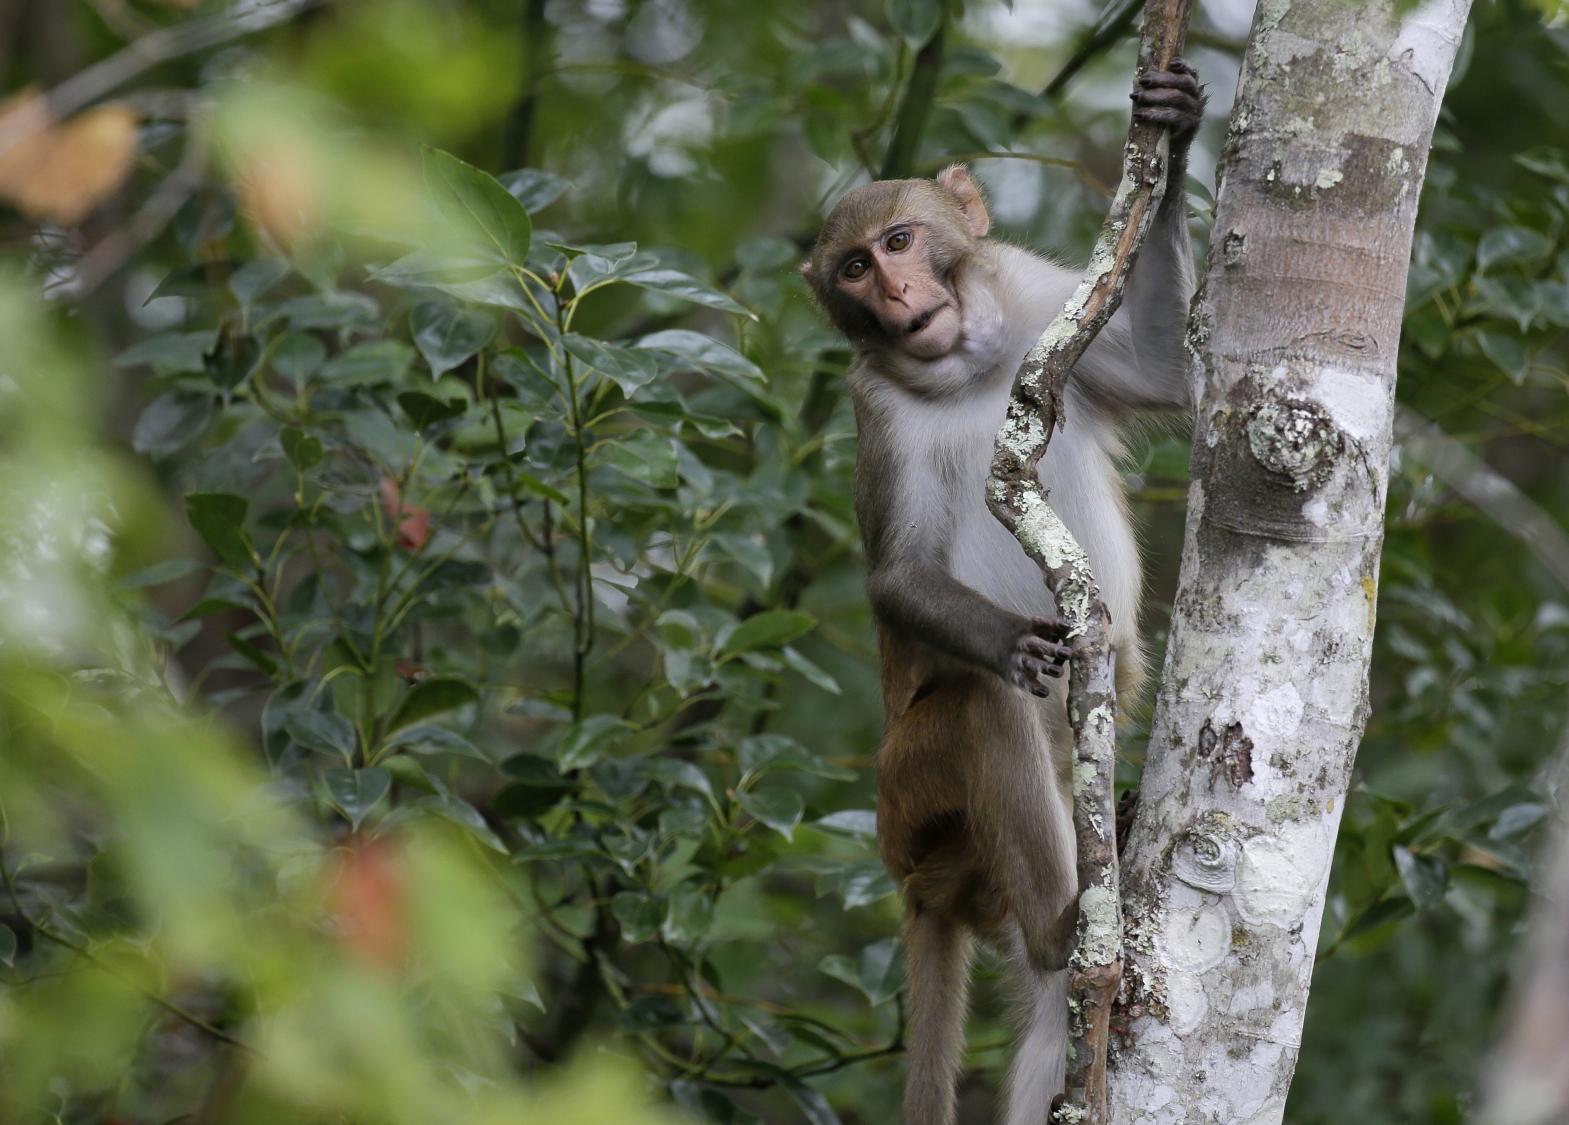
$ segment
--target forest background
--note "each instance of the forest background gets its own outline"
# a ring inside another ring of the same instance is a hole
[[[842,343],[819,321],[794,270],[822,212],[852,183],[971,162],[1005,236],[1077,263],[1103,216],[1126,124],[1136,5],[1037,2],[744,4],[725,0],[278,0],[0,3],[0,786],[0,1116],[24,1121],[538,1120],[891,1121],[897,1101],[902,1021],[896,899],[873,849],[870,768],[882,712],[848,483],[855,446]],[[1569,17],[1559,5],[1491,0],[1476,6],[1439,124],[1417,233],[1400,359],[1401,447],[1391,482],[1369,723],[1339,841],[1289,1121],[1461,1121],[1497,1029],[1569,722],[1569,128]],[[1158,425],[1136,435],[1126,469],[1149,557],[1148,630],[1160,648],[1179,552],[1188,460],[1185,434]],[[1200,258],[1250,4],[1200,3],[1188,48],[1212,95],[1188,185]],[[963,1100],[982,1119],[1008,1051],[1003,997],[983,964]],[[1120,781],[1137,781],[1148,701],[1121,733]]]

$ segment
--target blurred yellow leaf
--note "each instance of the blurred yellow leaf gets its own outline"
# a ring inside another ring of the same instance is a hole
[[[64,122],[51,121],[43,100],[36,91],[28,90],[0,102],[0,137],[20,135],[19,139],[0,152],[0,198],[11,203],[32,219],[75,225],[117,189],[128,174],[136,148],[137,114],[127,106],[113,104],[94,107]]]

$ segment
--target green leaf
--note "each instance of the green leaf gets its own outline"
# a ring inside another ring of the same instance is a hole
[[[441,212],[472,237],[474,249],[511,267],[523,267],[526,263],[532,237],[532,227],[526,208],[496,178],[440,150],[427,148],[422,153],[425,182]]]
[[[886,0],[886,9],[889,22],[911,47],[921,47],[935,34],[943,19],[943,9],[942,0]]]
[[[431,724],[419,724],[397,731],[387,739],[388,745],[404,748],[417,753],[452,753],[489,763],[491,759],[482,750],[467,739],[453,731]],[[545,762],[553,774],[559,782],[559,773],[553,763]]]
[[[371,809],[389,793],[392,775],[378,766],[358,770],[333,768],[324,771],[323,776],[333,803],[349,820],[353,829],[357,830]]]
[[[648,351],[604,342],[575,334],[569,334],[564,337],[564,344],[567,350],[578,362],[599,372],[614,381],[628,399],[632,398],[637,390],[656,379],[659,374],[658,361]]]
[[[225,327],[220,333],[215,348],[204,357],[204,370],[209,380],[217,387],[228,390],[238,386],[255,370],[262,356],[261,344],[253,337]]]
[[[623,941],[635,944],[652,939],[659,932],[664,914],[663,906],[656,898],[644,892],[622,891],[613,896],[611,904],[612,913],[621,927]]]
[[[751,816],[789,840],[803,815],[804,805],[801,795],[794,790],[780,789],[770,789],[758,792],[743,790],[737,793],[737,801]]]
[[[412,363],[414,351],[399,341],[381,340],[358,344],[327,362],[320,373],[322,379],[331,383],[349,385],[370,385],[395,382],[401,379]]]
[[[287,263],[273,260],[255,260],[241,266],[229,277],[229,287],[243,308],[249,308],[257,298],[270,289],[290,273],[290,267]]]
[[[1428,854],[1414,853],[1405,847],[1397,845],[1393,849],[1393,857],[1403,883],[1414,905],[1420,910],[1432,909],[1442,903],[1448,884],[1448,867],[1440,857]]]
[[[177,452],[205,433],[214,414],[212,399],[206,395],[198,396],[176,393],[166,393],[152,400],[137,419],[132,436],[133,448],[139,453],[157,458]]]
[[[786,664],[809,682],[822,689],[836,695],[841,694],[840,684],[826,671],[793,648],[786,647],[781,650],[781,654]]]
[[[326,360],[327,352],[325,345],[312,334],[295,332],[285,335],[272,349],[270,361],[274,371],[294,383],[303,384],[315,374]]]
[[[716,375],[749,391],[759,390],[766,380],[762,370],[735,350],[713,338],[691,330],[671,329],[644,336],[634,346],[662,353],[675,359],[682,366]]]
[[[294,741],[308,749],[337,754],[347,762],[352,762],[357,743],[355,728],[346,718],[333,712],[325,712],[313,709],[296,709],[289,712],[282,727]]]
[[[868,839],[876,837],[876,815],[874,810],[866,810],[843,810],[826,815],[814,822],[816,827],[832,832]]]
[[[137,589],[153,587],[184,577],[202,568],[194,559],[169,559],[149,566],[118,580],[116,586],[122,589]]]
[[[232,493],[190,493],[184,500],[189,523],[225,564],[238,569],[259,566],[259,559],[243,526],[248,506],[246,499]]]
[[[624,275],[621,279],[629,284],[701,305],[758,319],[755,315],[727,295],[705,285],[688,275],[679,271],[661,268],[638,271]]]
[[[124,350],[115,357],[114,362],[117,367],[149,366],[161,374],[198,373],[205,372],[205,358],[215,342],[215,333],[211,330],[188,333],[171,332],[150,337]]]
[[[810,631],[817,623],[815,618],[803,612],[787,610],[773,610],[759,613],[745,619],[723,640],[720,652],[731,655],[761,649],[778,647],[790,643]]]
[[[608,441],[597,451],[605,464],[631,478],[655,488],[675,488],[679,483],[679,460],[674,439],[648,430],[638,430],[629,435]]]
[[[486,822],[482,814],[470,803],[449,794],[422,798],[408,807],[413,811],[433,813],[464,829],[487,847],[503,855],[508,854],[508,849]]]
[[[895,893],[897,889],[883,864],[877,860],[851,861],[838,860],[820,873],[815,889],[819,896],[832,894],[840,898],[846,910],[872,904]]]
[[[554,173],[528,168],[501,174],[499,181],[523,206],[531,214],[542,210],[562,195],[570,186],[570,181]]]
[[[698,766],[691,762],[665,757],[654,757],[646,760],[647,768],[651,777],[667,786],[691,789],[707,797],[711,802],[716,798],[711,782]]]
[[[1489,331],[1478,332],[1478,342],[1483,352],[1491,362],[1506,374],[1512,382],[1518,385],[1524,382],[1529,369],[1529,360],[1522,341],[1505,333]]]
[[[1506,840],[1523,834],[1549,816],[1550,808],[1538,802],[1527,802],[1509,806],[1502,811],[1487,833],[1491,840]]]
[[[279,441],[287,460],[297,471],[303,473],[322,461],[324,454],[323,445],[318,438],[293,427],[286,427],[280,432]]]
[[[608,714],[591,715],[569,728],[557,749],[557,762],[561,772],[590,766],[625,733],[627,726],[619,716]]]
[[[18,945],[18,941],[14,932],[6,925],[0,924],[0,963],[9,966],[14,966]]]
[[[783,1083],[796,1103],[808,1125],[843,1125],[823,1094],[795,1078],[788,1078]]]
[[[1519,226],[1493,227],[1483,235],[1477,248],[1477,260],[1479,269],[1486,270],[1495,265],[1528,263],[1541,260],[1551,253],[1554,246],[1553,240],[1542,232]]]
[[[389,729],[396,731],[436,715],[475,703],[479,698],[479,692],[466,681],[452,677],[434,677],[417,683],[411,688],[389,723]]]
[[[1535,173],[1569,184],[1569,157],[1563,149],[1548,145],[1541,145],[1518,154],[1514,158],[1517,163]]]
[[[486,346],[495,334],[496,326],[491,316],[477,310],[460,308],[441,301],[427,301],[416,305],[410,315],[410,324],[415,344],[427,362],[433,376],[439,378],[442,374],[459,366]]]
[[[671,893],[663,923],[660,928],[665,939],[675,945],[685,947],[696,943],[706,936],[712,925],[714,898],[706,891],[699,888],[683,887]]]
[[[227,641],[237,654],[268,676],[274,676],[278,669],[277,660],[234,630],[226,634]]]
[[[343,290],[294,298],[285,302],[276,310],[276,315],[283,317],[296,330],[313,328],[374,330],[380,323],[380,309],[376,302],[363,294]]]
[[[844,955],[829,955],[818,965],[823,972],[850,985],[863,993],[872,1006],[880,1005],[893,997],[898,991],[902,982],[901,962],[895,955],[895,940],[888,939],[866,946],[855,961]]]
[[[467,408],[467,403],[461,398],[440,399],[424,392],[411,390],[399,393],[397,397],[399,405],[419,430],[430,426],[462,416]]]

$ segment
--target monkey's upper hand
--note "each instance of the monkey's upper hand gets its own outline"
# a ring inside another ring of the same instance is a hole
[[[1069,624],[1059,617],[1035,617],[1028,620],[1026,629],[1016,639],[1011,656],[1009,674],[1010,682],[1039,697],[1049,696],[1047,678],[1061,678],[1066,661],[1072,656],[1072,649],[1061,642],[1068,636]]]
[[[1152,70],[1140,75],[1131,98],[1134,103],[1133,116],[1135,122],[1170,127],[1173,153],[1183,155],[1201,121],[1207,98],[1195,69],[1181,58],[1173,58],[1167,70]]]

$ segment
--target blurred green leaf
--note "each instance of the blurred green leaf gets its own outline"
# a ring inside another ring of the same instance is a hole
[[[319,377],[327,383],[345,385],[372,385],[398,382],[407,371],[413,360],[413,350],[401,342],[390,340],[360,343],[330,360],[320,369]]]
[[[458,308],[444,302],[426,301],[415,306],[409,317],[415,343],[435,378],[467,361],[487,345],[495,335],[495,323],[491,316],[475,310]]]
[[[791,610],[773,610],[755,614],[739,623],[723,640],[721,652],[732,654],[782,646],[797,639],[816,627],[816,620],[809,614]]]
[[[936,32],[943,22],[943,0],[886,0],[887,19],[911,47],[918,47],[926,43]]]
[[[532,214],[544,209],[561,196],[570,186],[570,182],[563,177],[549,172],[536,169],[522,169],[500,175],[499,182]]]
[[[259,560],[244,525],[248,505],[245,498],[227,493],[191,493],[185,497],[185,509],[190,524],[225,564],[239,570],[249,570],[258,564]]]
[[[747,813],[788,840],[792,838],[794,830],[801,820],[804,810],[804,805],[800,794],[792,790],[775,788],[759,791],[743,790],[737,793],[737,801]]]
[[[338,714],[311,709],[296,709],[288,712],[282,725],[292,740],[309,749],[336,754],[352,765],[358,741],[352,723]]]
[[[389,722],[389,730],[396,731],[423,721],[433,716],[478,702],[479,693],[470,683],[454,677],[434,677],[418,682],[412,686]]]
[[[1398,844],[1393,850],[1393,856],[1402,881],[1414,905],[1420,910],[1429,910],[1441,904],[1448,886],[1448,876],[1447,865],[1437,856],[1413,852]]]
[[[473,250],[511,267],[521,267],[526,264],[532,239],[532,226],[525,207],[494,177],[440,150],[427,148],[423,150],[423,165],[426,184],[438,207],[461,230],[471,232]]]
[[[349,819],[352,829],[357,831],[367,815],[390,792],[391,776],[385,769],[377,767],[360,769],[328,769],[323,772],[323,777],[334,805]]]

